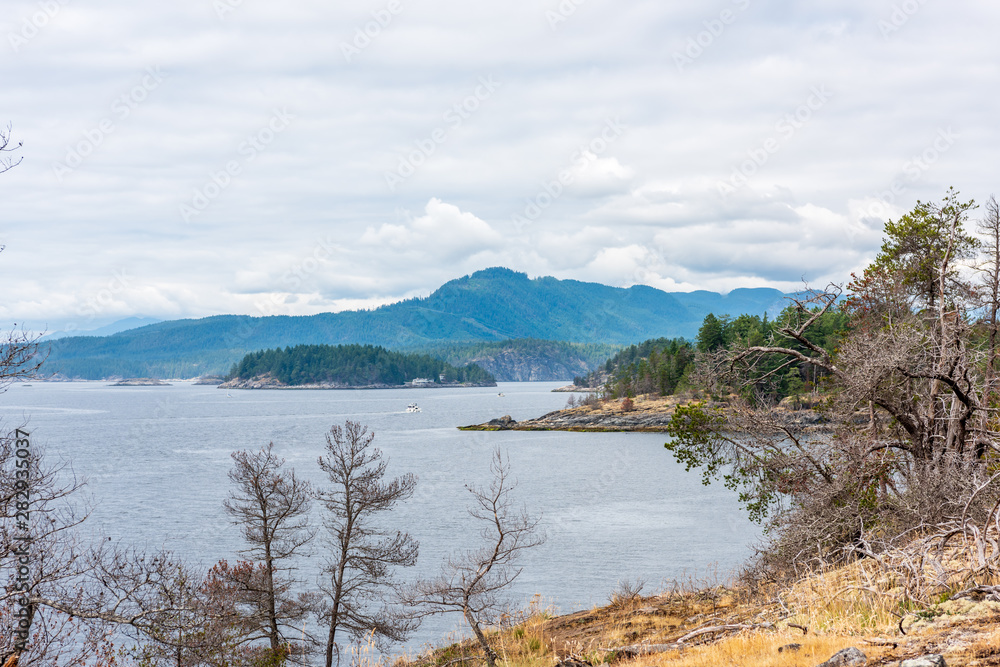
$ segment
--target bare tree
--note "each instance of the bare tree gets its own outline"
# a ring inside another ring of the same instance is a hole
[[[321,621],[328,627],[325,658],[325,667],[331,667],[335,650],[340,655],[336,642],[337,630],[343,630],[357,640],[370,632],[379,641],[403,641],[417,624],[410,613],[385,602],[387,594],[399,588],[393,577],[393,568],[415,565],[418,553],[418,542],[407,533],[383,530],[377,525],[380,516],[411,496],[417,481],[411,473],[386,480],[388,462],[379,449],[371,446],[375,436],[359,423],[347,420],[344,427],[334,426],[326,436],[326,454],[317,461],[332,485],[319,493],[319,499],[327,512],[324,522],[329,556],[324,562],[320,586],[327,600],[319,612]]]
[[[296,476],[294,471],[281,469],[285,461],[274,454],[272,442],[258,452],[240,451],[232,453],[234,466],[229,475],[234,487],[224,505],[249,546],[245,551],[262,570],[232,584],[245,588],[246,600],[259,608],[253,617],[258,621],[245,628],[249,638],[267,640],[273,654],[281,654],[290,641],[284,632],[308,615],[308,600],[293,600],[283,573],[292,569],[290,562],[314,536],[308,517],[312,494],[310,485]]]
[[[481,534],[482,542],[479,547],[450,557],[438,578],[417,583],[404,595],[409,604],[423,608],[424,613],[460,612],[468,623],[485,655],[489,667],[495,667],[498,658],[483,630],[483,626],[493,623],[500,612],[505,608],[506,592],[522,570],[517,564],[521,553],[544,542],[544,537],[538,533],[538,519],[528,514],[525,508],[517,506],[512,495],[517,483],[511,476],[509,459],[497,449],[493,453],[490,465],[492,480],[488,488],[467,487],[474,499],[469,514],[484,524]]]
[[[12,125],[8,123],[6,130],[0,129],[0,153],[6,153],[15,151],[22,147],[23,142],[19,142],[15,145],[11,146],[11,133]],[[19,164],[23,158],[19,157],[16,161],[11,157],[0,157],[0,173],[6,172]]]
[[[984,294],[982,300],[985,307],[984,323],[988,331],[987,386],[988,394],[987,403],[993,400],[996,391],[998,336],[1000,329],[998,318],[1000,311],[1000,205],[992,195],[985,205],[985,215],[978,223],[978,232],[985,237],[984,250],[984,257],[979,267],[981,274],[981,282]]]
[[[774,509],[770,555],[780,554],[773,562],[793,568],[812,557],[840,560],[858,555],[868,527],[877,524],[885,543],[918,526],[932,526],[956,514],[986,512],[997,497],[995,483],[982,493],[972,493],[990,477],[984,454],[999,449],[994,406],[986,399],[989,383],[988,341],[982,326],[975,326],[982,313],[966,267],[980,244],[962,229],[973,203],[962,203],[951,190],[941,204],[919,203],[912,212],[886,225],[886,240],[876,260],[847,287],[851,297],[843,301],[838,286],[797,299],[778,322],[770,342],[727,350],[726,378],[734,394],[746,395],[763,374],[777,372],[794,363],[819,368],[829,381],[823,411],[826,424],[819,432],[773,412],[767,401],[730,397],[725,407],[689,406],[677,410],[669,428],[674,440],[666,445],[688,467],[701,467],[707,478],[722,477],[762,519],[769,506]],[[839,308],[847,315],[847,327],[834,351],[817,344],[813,335],[823,317]]]

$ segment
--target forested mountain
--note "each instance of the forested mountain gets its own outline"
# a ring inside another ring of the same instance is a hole
[[[248,380],[263,376],[269,376],[288,386],[307,384],[328,384],[339,386],[402,385],[417,378],[430,379],[434,384],[449,383],[495,384],[493,376],[474,364],[459,368],[427,355],[392,352],[378,346],[364,345],[301,345],[293,347],[259,351],[246,355],[233,369],[232,380]]]
[[[529,279],[526,274],[495,267],[447,283],[426,298],[412,299],[375,309],[297,317],[282,316],[258,317],[228,315],[163,322],[103,337],[70,337],[46,345],[48,356],[44,371],[94,380],[110,376],[190,377],[207,374],[224,374],[248,352],[301,344],[368,344],[403,350],[420,350],[451,343],[531,338],[543,340],[623,346],[654,337],[694,337],[706,313],[731,314],[777,312],[784,306],[783,294],[773,289],[737,289],[725,296],[709,292],[668,293],[646,286],[622,288],[548,277]]]

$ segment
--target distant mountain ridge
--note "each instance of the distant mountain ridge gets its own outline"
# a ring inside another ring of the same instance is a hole
[[[786,303],[782,292],[770,288],[738,289],[725,295],[709,292],[669,293],[647,286],[624,288],[549,277],[530,279],[526,274],[503,268],[490,268],[448,282],[427,297],[411,299],[370,310],[300,316],[258,317],[231,315],[161,322],[102,337],[68,337],[48,343],[45,371],[87,379],[100,379],[111,376],[175,378],[224,373],[248,352],[304,344],[368,344],[403,350],[432,349],[443,344],[533,338],[542,341],[627,345],[656,337],[694,337],[705,315],[777,313]]]
[[[108,336],[123,331],[161,322],[163,321],[159,319],[139,316],[135,316],[120,320],[107,325],[97,328],[89,330],[62,330],[44,334],[45,340],[55,340],[59,338],[89,336]]]

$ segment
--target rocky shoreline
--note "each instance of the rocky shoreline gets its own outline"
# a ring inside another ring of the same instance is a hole
[[[622,401],[618,400],[601,402],[595,405],[585,405],[554,411],[539,417],[518,422],[507,415],[480,424],[458,427],[462,431],[499,431],[504,430],[527,431],[619,432],[665,432],[678,404],[685,402],[674,397],[654,398],[639,397],[633,400],[633,407],[629,410],[622,409]],[[808,409],[794,411],[782,410],[786,419],[798,425],[811,427],[820,425],[824,419],[815,411]]]

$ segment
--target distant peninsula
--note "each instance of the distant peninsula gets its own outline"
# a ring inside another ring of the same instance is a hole
[[[425,354],[405,354],[370,345],[299,345],[249,353],[239,363],[234,365],[226,381],[219,388],[233,389],[379,389],[383,388],[488,387],[497,386],[493,375],[474,364],[457,367]]]
[[[647,395],[625,400],[614,400],[582,399],[580,405],[551,412],[539,417],[518,422],[507,415],[482,423],[457,428],[466,431],[501,431],[505,430],[526,431],[622,432],[666,432],[678,405],[687,404],[691,399],[674,396],[662,397]],[[813,409],[795,409],[793,401],[787,400],[776,407],[774,413],[791,424],[814,428],[823,428],[822,416]]]

